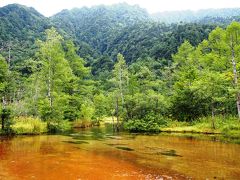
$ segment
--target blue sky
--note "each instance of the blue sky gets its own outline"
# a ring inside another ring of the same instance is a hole
[[[85,6],[90,7],[96,5],[104,4],[109,5],[121,2],[126,2],[132,5],[137,4],[141,7],[147,9],[151,13],[162,11],[185,10],[189,9],[194,10],[212,8],[223,8],[236,7],[240,7],[240,0],[0,0],[0,6],[2,6],[13,3],[17,3],[33,7],[38,11],[46,16],[50,16],[64,9],[71,9],[75,7],[81,7]]]

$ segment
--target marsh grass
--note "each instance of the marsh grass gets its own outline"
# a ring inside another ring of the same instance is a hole
[[[240,121],[234,116],[216,116],[214,117],[214,121],[215,129],[213,126],[212,120],[213,120],[211,116],[209,117],[203,117],[193,122],[187,122],[169,121],[167,125],[167,126],[160,128],[162,132],[179,132],[194,133],[215,134],[222,134],[225,136],[235,138],[240,138]]]
[[[48,123],[44,122],[38,118],[32,117],[24,117],[20,116],[22,117],[15,117],[13,120],[13,124],[11,126],[12,129],[15,134],[40,134],[45,133],[49,130],[47,128],[47,124]]]

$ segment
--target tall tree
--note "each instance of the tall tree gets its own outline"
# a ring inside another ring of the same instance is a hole
[[[58,103],[64,103],[60,106],[64,107],[64,105],[68,100],[68,95],[66,90],[70,82],[74,77],[69,62],[65,58],[65,53],[62,46],[62,37],[57,33],[56,29],[53,28],[46,30],[46,41],[39,41],[40,48],[37,55],[38,59],[42,62],[42,68],[40,72],[43,87],[42,90],[43,100],[47,98],[48,100],[48,106],[45,106],[45,102],[42,103],[43,106],[48,107],[48,115],[51,116],[55,113],[59,115],[64,113],[62,112],[62,108],[60,108]]]
[[[4,129],[5,119],[6,119],[5,114],[7,102],[6,95],[6,89],[8,84],[7,79],[8,81],[8,74],[9,74],[8,70],[8,66],[5,59],[4,59],[1,54],[0,57],[0,93],[2,102],[1,115],[2,125],[2,129]]]
[[[233,22],[227,27],[226,32],[226,37],[227,43],[230,49],[230,54],[232,65],[234,80],[234,84],[236,91],[236,99],[237,109],[239,118],[240,120],[240,92],[238,82],[238,72],[237,67],[238,61],[237,63],[237,58],[239,58],[238,53],[239,55],[240,41],[240,23],[236,22]]]
[[[121,106],[122,112],[124,108],[125,94],[127,90],[128,82],[128,68],[126,64],[125,60],[122,54],[119,53],[117,56],[117,61],[115,65],[114,64],[113,75],[113,81],[115,85],[116,91],[116,104],[115,113],[117,117],[117,128],[119,128],[119,94],[120,96],[121,102]]]
[[[122,106],[123,108],[124,102],[124,94],[128,85],[128,68],[126,64],[126,62],[122,54],[119,53],[117,56],[117,61],[115,65],[114,66],[114,71],[113,69],[115,81],[116,83],[120,94]]]

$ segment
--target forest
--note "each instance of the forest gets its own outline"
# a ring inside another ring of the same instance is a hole
[[[48,18],[43,16],[34,9],[22,5],[14,4],[0,8],[0,91],[1,103],[0,110],[2,126],[1,133],[20,134],[39,134],[49,132],[63,132],[75,127],[81,127],[97,125],[106,119],[116,122],[116,129],[123,129],[133,132],[185,131],[209,133],[222,133],[228,136],[239,137],[240,133],[240,90],[239,86],[240,56],[240,36],[239,9],[223,9],[219,12],[223,15],[218,17],[217,12],[203,13],[195,19],[183,19],[166,22],[156,15],[152,16],[138,6],[133,6],[123,3],[123,4],[66,10]],[[229,11],[234,12],[231,17]]]

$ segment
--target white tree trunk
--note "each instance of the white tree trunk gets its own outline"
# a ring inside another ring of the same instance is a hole
[[[238,114],[239,120],[240,118],[240,93],[237,91],[239,91],[238,88],[238,78],[236,64],[235,57],[235,53],[233,45],[233,41],[231,46],[232,52],[232,64],[233,68],[234,82],[235,88],[237,89],[236,98],[237,108]]]

